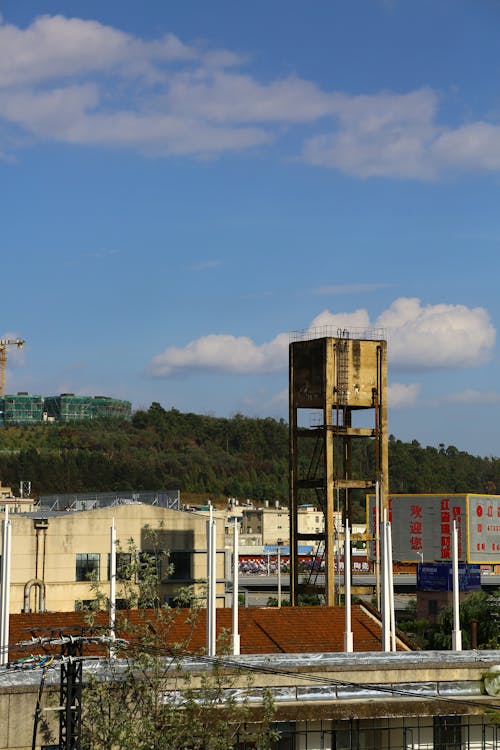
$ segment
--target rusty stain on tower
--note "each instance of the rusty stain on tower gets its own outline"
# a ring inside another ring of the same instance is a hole
[[[379,484],[382,509],[387,507],[388,485],[387,386],[387,343],[382,331],[376,330],[367,331],[336,329],[333,335],[329,328],[292,333],[289,349],[290,473],[290,564],[291,604],[298,604],[299,587],[298,546],[305,535],[298,534],[297,515],[299,504],[311,501],[311,494],[325,516],[324,533],[315,534],[315,538],[323,552],[325,567],[325,582],[324,593],[326,604],[335,605],[335,578],[334,521],[336,508],[342,511],[343,518],[351,519],[350,493],[354,490],[365,490]],[[367,476],[353,477],[352,466],[353,440],[370,441],[370,463],[363,468]],[[311,539],[310,531],[306,536]]]

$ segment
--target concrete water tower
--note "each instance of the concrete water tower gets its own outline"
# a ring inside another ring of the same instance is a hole
[[[314,536],[324,554],[325,572],[324,596],[327,605],[335,605],[335,510],[341,510],[344,518],[351,519],[350,491],[371,489],[379,482],[381,507],[387,507],[388,482],[387,387],[387,344],[381,331],[335,330],[335,335],[327,329],[292,334],[289,349],[290,498],[290,570],[291,604],[298,604],[299,586],[298,547],[304,536],[298,532],[298,507],[304,502],[311,502],[312,496],[324,516],[324,532]],[[352,453],[354,440],[364,440],[369,458],[361,470],[364,476],[353,476]]]

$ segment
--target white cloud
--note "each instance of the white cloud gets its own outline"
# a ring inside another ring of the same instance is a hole
[[[413,406],[417,403],[421,388],[420,384],[415,383],[411,384],[392,383],[388,387],[388,399],[389,407],[394,408]]]
[[[500,125],[495,122],[470,122],[452,127],[438,121],[439,95],[428,87],[408,92],[380,92],[364,96],[323,90],[314,82],[292,75],[263,82],[241,69],[248,62],[235,51],[186,43],[171,33],[149,41],[97,21],[44,15],[23,29],[0,20],[0,154],[3,159],[25,139],[30,143],[46,139],[75,144],[99,145],[135,149],[151,155],[207,157],[229,151],[242,151],[271,144],[290,129],[282,125],[295,125],[298,137],[304,139],[303,125],[309,126],[302,150],[302,159],[312,165],[335,169],[356,177],[388,177],[404,179],[435,179],[449,170],[500,171]]]
[[[137,66],[133,71],[145,73],[153,62],[187,60],[197,57],[196,52],[171,34],[153,42],[145,42],[134,36],[92,20],[45,15],[37,18],[25,29],[0,22],[0,87],[31,84],[95,72],[109,72],[123,65],[130,74],[133,64]]]
[[[391,177],[403,179],[435,179],[446,172],[460,170],[483,171],[496,171],[500,169],[500,125],[494,123],[474,122],[453,129],[437,122],[438,100],[437,93],[427,88],[408,93],[379,93],[369,96],[337,96],[336,125],[325,133],[310,137],[304,145],[303,158],[309,164],[337,169],[356,177]]]
[[[478,122],[460,127],[453,131],[444,132],[436,141],[433,147],[433,156],[444,165],[457,166],[470,169],[480,169],[486,171],[495,171],[500,169],[500,126],[482,122]]]
[[[347,329],[354,333],[374,329],[386,329],[389,349],[389,364],[391,368],[407,370],[422,370],[469,367],[481,364],[489,359],[495,342],[495,331],[488,314],[483,308],[470,309],[463,305],[440,304],[423,306],[419,299],[399,298],[372,323],[367,310],[359,309],[351,313],[333,313],[326,309],[311,321],[308,331],[317,336],[326,335],[335,336],[338,330]],[[225,334],[212,334],[192,341],[184,347],[170,347],[152,359],[149,370],[154,377],[167,377],[183,371],[206,370],[239,374],[254,373],[270,373],[287,370],[289,335],[282,332],[272,340],[263,344],[257,344],[248,337]],[[412,391],[406,390],[407,398]]]
[[[318,329],[318,333],[323,328],[328,327],[330,332],[324,335],[335,335],[335,329],[352,329],[369,328],[371,324],[368,312],[363,309],[359,309],[352,313],[333,313],[325,309],[314,318],[309,325],[309,329],[314,330]]]
[[[274,394],[270,394],[265,388],[256,393],[248,394],[242,399],[241,406],[245,413],[258,415],[273,416],[280,418],[288,412],[288,387]]]
[[[387,329],[388,335],[390,360],[393,365],[407,369],[420,369],[466,367],[480,365],[489,359],[495,342],[496,333],[489,316],[484,308],[469,308],[463,305],[442,304],[422,306],[420,300],[415,298],[399,298],[377,318],[376,327]]]
[[[150,369],[152,375],[162,377],[168,376],[180,371],[189,370],[205,370],[241,374],[265,372],[269,373],[278,371],[283,369],[283,363],[287,358],[289,338],[287,334],[280,334],[270,342],[260,345],[255,344],[250,338],[243,336],[238,337],[225,334],[212,334],[188,343],[184,348],[170,347],[152,359]]]
[[[475,404],[479,405],[494,404],[500,403],[500,392],[491,389],[487,390],[484,390],[468,388],[463,391],[445,396],[440,399],[440,403],[465,404]]]
[[[434,121],[437,109],[437,95],[428,88],[406,94],[381,93],[369,96],[337,96],[336,103],[337,126],[333,131],[311,137],[305,144],[303,157],[306,162],[319,166],[332,167],[358,177],[389,176],[405,178],[433,178],[436,173],[436,165],[430,153],[433,141],[440,132]]]
[[[175,77],[170,87],[168,101],[175,111],[186,116],[195,116],[215,122],[231,122],[235,123],[250,122],[258,123],[273,122],[310,122],[326,115],[333,115],[335,111],[335,98],[323,92],[313,83],[294,77],[275,81],[265,85],[259,83],[247,75],[219,71],[214,75],[209,71],[198,71]]]

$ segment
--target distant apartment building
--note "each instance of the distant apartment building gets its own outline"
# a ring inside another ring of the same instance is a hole
[[[275,545],[281,542],[285,544],[289,543],[290,532],[289,523],[289,509],[281,507],[243,508],[242,515],[241,533],[245,536],[258,535],[261,545]],[[298,531],[302,534],[311,534],[311,538],[324,532],[324,515],[318,509],[311,505],[300,507],[298,514]]]
[[[57,396],[51,396],[31,395],[26,392],[20,392],[14,395],[6,395],[0,399],[0,423],[6,425],[25,425],[41,423],[83,421],[100,418],[131,419],[131,402],[104,396],[77,396],[72,393],[64,393]]]

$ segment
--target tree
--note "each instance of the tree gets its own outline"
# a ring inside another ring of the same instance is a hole
[[[460,602],[460,627],[462,631],[462,642],[465,649],[472,648],[472,634],[473,626],[477,631],[477,647],[481,649],[500,649],[500,591],[490,594],[482,590],[471,594]],[[452,645],[453,613],[453,607],[449,606],[441,613],[439,628],[431,635],[431,648],[440,649],[451,649]]]
[[[201,611],[189,589],[179,593],[177,608],[159,605],[159,567],[157,554],[141,557],[130,542],[126,551],[118,558],[126,561],[120,572],[121,584],[120,598],[125,609],[117,612],[116,631],[121,637],[111,649],[103,671],[90,676],[85,683],[82,704],[82,745],[91,750],[228,750],[241,738],[262,750],[272,747],[274,734],[269,724],[274,710],[270,695],[265,695],[258,709],[258,723],[245,695],[252,685],[252,675],[231,662],[229,669],[224,657],[209,659],[202,654],[191,654],[190,642]],[[88,626],[95,627],[109,608],[109,601],[96,583],[96,600],[88,615]],[[183,634],[181,642],[172,643],[174,625],[181,620]]]

